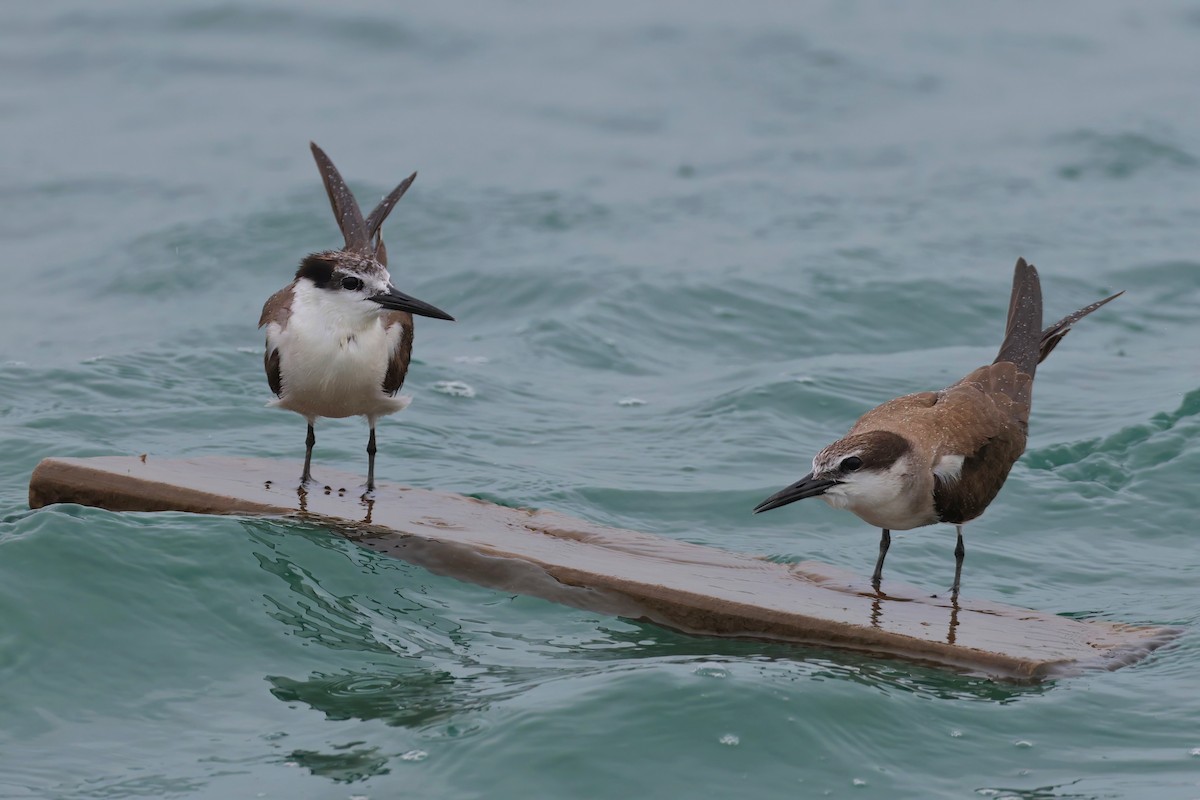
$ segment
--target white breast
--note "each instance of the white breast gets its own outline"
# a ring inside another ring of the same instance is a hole
[[[384,329],[378,310],[367,301],[318,289],[302,281],[295,286],[292,313],[285,328],[273,322],[267,326],[267,348],[279,350],[282,395],[272,405],[297,412],[311,421],[317,417],[337,418],[364,415],[372,419],[401,410],[409,404],[412,398],[388,395],[381,389],[391,355],[398,345],[401,334],[400,326]]]

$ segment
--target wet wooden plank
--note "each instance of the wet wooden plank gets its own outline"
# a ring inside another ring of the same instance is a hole
[[[330,485],[301,495],[296,491],[296,465],[285,462],[231,458],[161,459],[155,457],[47,458],[35,470],[30,483],[30,506],[36,508],[63,501],[119,511],[181,511],[211,514],[295,516],[319,522],[363,546],[459,579],[609,614],[645,620],[694,634],[760,638],[850,649],[923,661],[1002,678],[1039,678],[1131,664],[1174,637],[1176,629],[1081,620],[973,599],[954,604],[911,586],[887,583],[885,597],[872,592],[864,578],[821,563],[777,564],[752,556],[594,524],[549,510],[514,509],[455,494],[380,483],[372,503],[360,500],[359,478],[322,468],[319,476]]]

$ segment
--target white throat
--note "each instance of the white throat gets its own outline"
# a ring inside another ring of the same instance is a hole
[[[377,304],[364,299],[362,295],[352,292],[321,290],[307,280],[298,280],[293,290],[292,313],[290,324],[299,324],[309,329],[322,330],[339,338],[364,332],[378,325],[382,308]]]
[[[893,530],[906,530],[934,523],[937,519],[933,496],[933,481],[928,469],[920,469],[907,453],[885,470],[863,470],[845,475],[843,482],[831,487],[822,497],[831,507],[848,510],[873,526]]]
[[[291,314],[285,327],[272,322],[267,329],[268,348],[279,350],[282,394],[272,405],[297,412],[312,421],[317,417],[339,418],[360,415],[368,416],[369,420],[404,409],[412,398],[385,394],[382,385],[392,356],[398,350],[403,333],[400,324],[384,328],[380,307],[355,293],[319,289],[306,280],[299,280],[294,287]]]

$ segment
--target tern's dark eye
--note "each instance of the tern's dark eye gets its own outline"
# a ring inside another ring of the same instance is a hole
[[[860,469],[863,463],[860,457],[855,456],[851,456],[842,460],[839,466],[841,471],[846,472],[852,472]]]
[[[343,278],[341,284],[342,288],[349,291],[357,291],[363,287],[363,282],[359,277],[348,276]]]

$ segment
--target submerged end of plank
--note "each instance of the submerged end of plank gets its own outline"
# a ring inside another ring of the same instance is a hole
[[[604,613],[649,621],[689,633],[804,643],[900,657],[1002,678],[1033,679],[1120,667],[1137,661],[1177,636],[1178,629],[1075,619],[985,601],[937,599],[914,587],[889,582],[880,594],[855,574],[813,561],[790,565],[643,533],[600,526],[551,511],[508,508],[470,497],[381,483],[370,500],[363,500],[356,477],[322,469],[320,485],[299,492],[293,463],[233,458],[161,459],[143,456],[44,459],[32,474],[29,495],[31,508],[71,502],[118,511],[179,511],[210,514],[283,515],[318,521],[361,545],[459,579]]]

